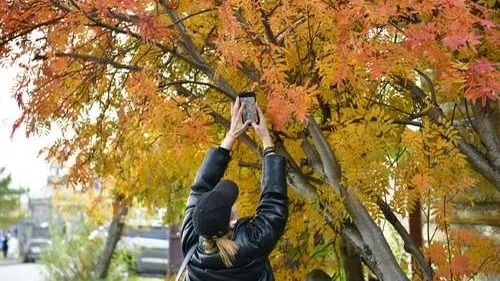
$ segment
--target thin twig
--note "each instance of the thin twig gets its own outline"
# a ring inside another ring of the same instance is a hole
[[[114,60],[110,58],[95,56],[85,54],[73,53],[69,53],[57,52],[54,54],[58,57],[68,57],[80,60],[100,63],[101,64],[108,64],[116,68],[127,69],[133,71],[139,71],[143,69],[142,67],[135,65],[129,65],[123,64]]]
[[[197,81],[187,80],[179,80],[177,81],[176,81],[164,83],[161,85],[163,88],[168,87],[173,85],[186,84],[195,84],[207,86],[215,89],[225,94],[226,95],[231,95],[223,89],[216,85],[210,83]]]

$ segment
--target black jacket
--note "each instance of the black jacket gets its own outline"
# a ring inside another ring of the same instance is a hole
[[[288,202],[285,173],[285,158],[275,154],[265,156],[260,202],[253,217],[238,220],[233,230],[232,240],[236,241],[239,247],[232,267],[227,269],[218,253],[208,255],[203,253],[198,246],[190,260],[187,267],[188,274],[186,281],[264,281],[275,280],[269,261],[268,256],[283,233],[288,215]],[[229,151],[222,148],[210,149],[197,174],[188,199],[181,234],[182,251],[185,256],[191,247],[198,244],[200,238],[194,231],[192,220],[192,212],[202,194],[213,189],[222,177],[230,160]]]

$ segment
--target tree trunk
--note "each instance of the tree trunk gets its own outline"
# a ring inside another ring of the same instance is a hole
[[[344,271],[346,275],[346,281],[363,281],[364,279],[363,271],[360,254],[357,250],[356,246],[352,244],[352,243],[345,235],[341,235],[341,247]]]
[[[128,211],[128,207],[126,204],[124,199],[115,199],[113,206],[113,211],[114,213],[112,221],[109,227],[108,232],[103,251],[100,256],[98,264],[96,266],[96,277],[102,279],[106,278],[108,273],[109,266],[111,261],[112,255],[115,249],[116,245],[120,238],[124,225],[124,219]]]
[[[477,103],[471,105],[474,118],[473,122],[483,144],[486,148],[486,155],[490,163],[499,174],[500,172],[500,134],[498,133],[500,128],[500,120],[498,119],[500,116],[500,102],[489,101],[484,107]]]
[[[177,273],[183,260],[180,237],[180,233],[179,226],[171,224],[169,228],[169,240],[168,259],[167,276],[175,276]]]
[[[422,249],[423,244],[422,227],[421,203],[418,198],[416,204],[414,211],[409,214],[409,220],[410,236],[412,240],[418,249]],[[412,255],[412,275],[415,280],[417,276],[421,279],[423,279],[421,270],[415,258]]]
[[[378,268],[377,277],[381,280],[392,280],[396,281],[403,280],[408,280],[396,260],[392,251],[389,246],[387,241],[382,232],[361,202],[356,196],[347,191],[347,190],[343,185],[339,185],[345,203],[344,204],[356,227],[359,231],[366,246],[363,248],[364,254],[370,261],[370,263],[375,263]]]
[[[380,280],[392,280],[396,281],[408,279],[399,266],[382,232],[368,212],[358,197],[342,183],[340,165],[337,160],[335,155],[318,125],[314,119],[309,119],[307,127],[311,135],[314,144],[319,154],[323,167],[324,172],[329,184],[335,191],[341,195],[344,205],[352,220],[356,228],[358,229],[364,244],[362,248],[363,253],[361,253],[366,262],[377,265],[378,269],[375,273]]]

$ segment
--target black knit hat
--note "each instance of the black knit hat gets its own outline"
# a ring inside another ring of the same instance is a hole
[[[197,204],[193,212],[193,223],[195,232],[199,235],[209,238],[215,236],[221,237],[228,232],[231,209],[237,198],[239,193],[236,183],[230,180],[222,180],[217,184],[213,190],[202,195]]]

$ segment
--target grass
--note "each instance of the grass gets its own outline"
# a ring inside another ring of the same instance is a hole
[[[120,281],[124,280],[131,281],[164,281],[167,279],[160,277],[152,277],[138,276],[134,275],[127,278],[128,279],[122,278],[116,278],[118,277],[102,279],[80,280],[82,279],[74,280],[75,281]]]
[[[162,281],[166,280],[164,278],[152,277],[133,276],[132,276],[127,280],[132,281]]]

